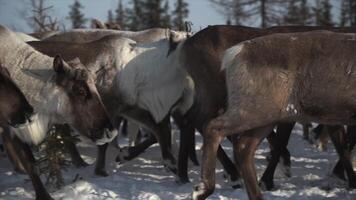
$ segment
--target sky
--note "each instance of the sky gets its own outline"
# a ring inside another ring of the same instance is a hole
[[[29,0],[0,0],[0,24],[4,25],[16,30],[26,32],[31,32],[31,27],[28,26],[21,12],[21,11],[28,10],[28,6]],[[214,8],[208,0],[188,0],[189,6],[190,11],[188,20],[193,22],[193,30],[198,30],[212,24],[223,24],[225,21],[224,17],[219,14]],[[80,0],[84,7],[83,12],[87,18],[95,18],[104,21],[107,19],[107,13],[109,9],[115,10],[117,6],[118,0]],[[73,3],[73,0],[47,0],[47,5],[53,5],[53,15],[57,17],[60,21],[64,21],[69,28],[69,20],[65,18],[69,12],[69,5]],[[175,0],[169,0],[172,10]],[[128,6],[128,0],[123,0],[124,4]]]
[[[4,25],[15,30],[29,33],[32,30],[25,20],[22,12],[25,11],[29,12],[30,10],[28,5],[30,0],[0,0],[0,24]],[[209,25],[224,24],[226,20],[214,7],[208,0],[188,0],[190,13],[189,14],[188,21],[193,22],[193,31],[197,31]],[[83,12],[88,19],[95,18],[104,21],[107,19],[107,13],[109,9],[115,10],[117,6],[118,0],[80,0],[84,7]],[[46,0],[47,5],[53,5],[53,15],[63,22],[68,27],[70,27],[70,23],[67,18],[69,11],[69,5],[73,3],[73,0]],[[334,6],[334,18],[338,18],[339,13],[337,11],[340,7],[340,0],[330,0]],[[171,9],[173,8],[175,0],[169,0]],[[123,0],[125,6],[128,6],[129,0]],[[252,26],[256,26],[259,24],[246,24]],[[311,0],[312,3],[315,0]]]

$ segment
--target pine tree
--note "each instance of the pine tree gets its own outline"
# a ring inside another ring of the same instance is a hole
[[[290,0],[288,5],[287,12],[286,16],[284,16],[284,24],[291,25],[310,25],[311,23],[311,16],[309,7],[307,3],[307,0],[303,0],[295,1]]]
[[[71,20],[72,24],[72,28],[84,28],[87,21],[87,20],[84,16],[84,15],[81,11],[82,8],[84,8],[79,1],[80,0],[75,0],[74,4],[69,6],[70,8],[69,17],[67,17]]]
[[[160,26],[163,27],[170,28],[171,26],[171,16],[169,12],[170,11],[169,4],[168,0],[166,0],[163,7],[162,13]]]
[[[240,24],[242,19],[252,19],[255,21],[260,21],[260,25],[263,29],[268,26],[280,24],[283,18],[280,13],[281,13],[281,8],[285,7],[287,1],[275,0],[209,0],[213,3],[222,9],[229,12],[229,17],[233,16],[236,24]]]
[[[332,6],[329,1],[330,0],[317,0],[316,5],[316,7],[312,10],[314,10],[315,24],[321,26],[333,26],[331,8],[332,10]]]
[[[303,25],[311,25],[313,23],[312,20],[312,16],[310,8],[308,4],[307,0],[301,0],[300,9],[299,15],[301,16],[301,19],[303,23]]]
[[[116,15],[115,20],[116,23],[120,25],[122,29],[126,30],[128,28],[127,25],[128,24],[127,21],[127,15],[124,7],[122,3],[122,0],[119,0],[117,9],[115,11]]]
[[[232,11],[232,16],[234,19],[234,24],[237,25],[242,25],[242,22],[245,18],[246,20],[246,13],[245,13],[241,4],[239,1],[234,1],[231,9]]]
[[[142,1],[142,12],[144,17],[143,18],[144,24],[144,28],[163,27],[163,19],[165,15],[165,12],[168,13],[168,11],[164,10],[169,8],[162,8],[162,0],[144,0],[146,1]]]
[[[71,163],[65,159],[69,152],[66,144],[71,143],[77,144],[80,140],[78,136],[72,136],[71,133],[72,132],[68,125],[54,125],[48,132],[45,139],[38,147],[39,151],[38,156],[39,157],[38,162],[39,169],[41,174],[45,175],[46,179],[46,185],[52,190],[56,190],[61,188],[64,184],[64,179],[62,174],[62,170],[66,170]],[[69,133],[64,135],[63,132]]]
[[[108,17],[107,22],[109,23],[113,23],[114,21],[114,19],[113,14],[111,10],[109,10],[108,13]]]
[[[244,24],[241,22],[248,18],[247,17],[246,12],[245,12],[241,3],[244,3],[240,0],[210,0],[213,4],[219,13],[225,15],[226,19],[226,24],[230,25],[234,24],[236,25],[240,25]]]
[[[350,17],[349,15],[351,26],[356,26],[356,0],[349,0],[350,12]]]
[[[128,9],[126,10],[128,17],[127,16],[128,26],[129,30],[136,31],[144,28],[143,15],[142,9],[141,8],[143,7],[143,3],[142,0],[132,0],[132,9]]]
[[[185,26],[185,20],[187,19],[189,12],[188,7],[188,3],[187,3],[183,0],[177,0],[175,4],[175,8],[173,12],[172,11],[173,18],[172,22],[174,27],[178,30],[184,30]]]
[[[300,23],[300,19],[298,13],[299,15],[299,6],[298,6],[296,1],[289,1],[287,14],[288,15],[284,16],[284,23],[288,25],[299,25]]]
[[[350,23],[350,11],[349,0],[343,0],[341,1],[341,5],[340,22],[340,26],[348,26]]]

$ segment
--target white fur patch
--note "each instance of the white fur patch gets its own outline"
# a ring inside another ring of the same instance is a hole
[[[293,41],[297,40],[298,38],[294,36],[293,35],[290,39]]]
[[[43,89],[41,92],[42,96],[47,97],[43,99],[42,104],[38,105],[35,109],[42,113],[50,113],[53,118],[53,123],[61,123],[65,122],[71,125],[74,120],[72,114],[72,109],[71,104],[69,98],[64,91],[57,87],[53,84],[52,83],[48,83]]]
[[[169,47],[169,40],[162,40],[151,44],[142,45],[138,45],[133,52],[136,52],[136,56],[128,63],[121,72],[117,73],[113,86],[117,97],[122,100],[123,103],[133,106],[137,106],[150,112],[155,120],[155,122],[160,122],[170,111],[173,105],[182,97],[185,85],[184,84],[186,73],[180,68],[178,54],[181,45],[171,54],[167,58],[167,54]]]
[[[198,197],[202,195],[203,193],[204,195],[205,189],[204,191],[205,186],[204,183],[200,183],[194,187],[198,187],[199,188],[197,192],[194,188],[194,190],[192,194],[192,200],[198,200]]]
[[[100,139],[95,142],[97,146],[98,145],[103,145],[110,142],[118,135],[118,131],[116,129],[110,132],[108,129],[103,130],[107,133],[104,133],[104,137]]]
[[[223,57],[222,63],[221,70],[224,70],[230,66],[233,62],[236,56],[243,50],[244,46],[243,44],[238,44],[226,50]]]
[[[128,121],[128,125],[127,125],[129,144],[130,148],[132,146],[135,146],[135,142],[139,132],[139,128],[138,124]]]
[[[36,114],[31,118],[31,122],[28,122],[15,128],[11,126],[12,133],[16,135],[22,141],[26,143],[31,144],[37,145],[42,142],[46,135],[49,127],[50,121],[48,115]]]
[[[295,106],[293,105],[295,104],[288,104],[286,108],[286,111],[289,112],[290,112],[294,114],[298,114],[298,112]]]

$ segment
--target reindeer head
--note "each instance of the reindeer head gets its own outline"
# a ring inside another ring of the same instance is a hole
[[[50,106],[54,107],[56,115],[68,123],[83,135],[86,136],[98,144],[102,144],[107,142],[113,138],[115,134],[111,134],[113,127],[103,104],[96,88],[95,83],[90,73],[78,62],[71,62],[65,63],[60,56],[56,56],[54,60],[53,66],[56,73],[54,77],[54,88],[49,96]]]

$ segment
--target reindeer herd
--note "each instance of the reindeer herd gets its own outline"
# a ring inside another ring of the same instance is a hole
[[[200,182],[193,188],[192,199],[205,199],[214,192],[216,157],[220,161],[235,188],[244,186],[250,199],[263,199],[260,187],[269,190],[274,188],[273,175],[281,156],[288,170],[291,163],[287,146],[290,134],[296,122],[303,123],[313,122],[322,124],[328,131],[340,159],[332,172],[339,177],[348,181],[350,188],[356,188],[356,176],[353,169],[351,152],[356,142],[355,124],[356,118],[356,28],[311,27],[301,26],[283,26],[264,29],[239,26],[208,26],[195,34],[159,28],[155,28],[136,32],[99,29],[77,29],[64,32],[36,35],[40,39],[21,33],[16,33],[0,25],[0,130],[5,148],[16,169],[22,169],[29,175],[36,193],[36,199],[52,199],[43,185],[35,167],[35,161],[29,145],[40,143],[53,125],[62,124],[96,143],[98,152],[94,174],[101,176],[108,176],[105,166],[107,145],[117,136],[118,128],[123,121],[142,127],[150,136],[141,142],[129,147],[121,147],[115,160],[121,163],[133,159],[151,145],[158,142],[161,152],[164,166],[175,175],[180,184],[189,182],[188,171],[188,159],[199,165],[195,152],[195,130],[199,132],[203,139]],[[268,138],[271,150],[271,156],[266,170],[258,183],[254,162],[255,150],[264,138]],[[180,143],[178,156],[173,154],[171,140],[171,118],[180,129]],[[75,166],[87,166],[72,143],[68,148]],[[220,144],[226,136],[233,145],[234,161],[227,155]]]

